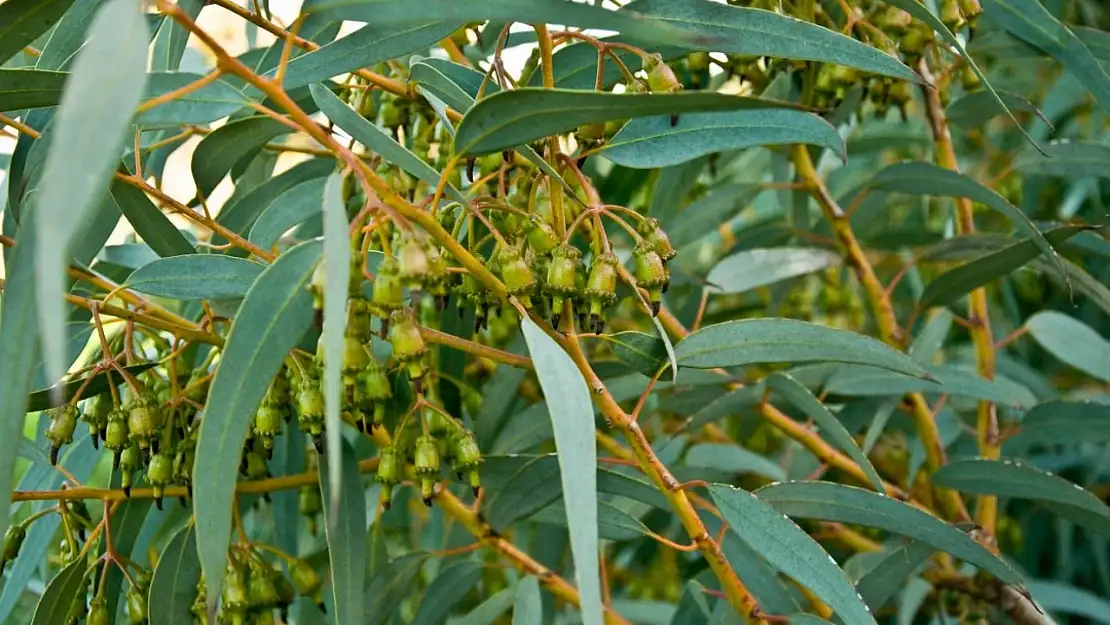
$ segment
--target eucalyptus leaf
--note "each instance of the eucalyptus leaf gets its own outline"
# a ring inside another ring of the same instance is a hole
[[[162,297],[185,300],[233,298],[243,298],[266,266],[254,262],[233,257],[211,254],[190,254],[160,259],[138,268],[128,278],[127,285],[136,291]]]

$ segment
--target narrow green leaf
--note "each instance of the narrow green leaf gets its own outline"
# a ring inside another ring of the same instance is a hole
[[[795,320],[779,318],[766,318],[731,321],[707,326],[692,333],[676,345],[676,353],[679,365],[694,368],[732,367],[753,364],[784,362],[802,363],[809,362],[834,362],[872,366],[914,377],[929,378],[929,374],[906,355],[870,337],[846,331]]]
[[[1013,164],[1015,170],[1027,174],[1062,177],[1073,179],[1088,178],[1110,178],[1110,146],[1098,143],[1070,142],[1051,143],[1044,148],[1045,154],[1025,151],[1016,157]]]
[[[775,146],[797,144],[809,144],[827,148],[846,159],[844,143],[834,127],[817,115],[800,111],[773,109],[758,109],[720,113],[693,113],[680,116],[675,125],[671,125],[669,116],[645,117],[630,121],[617,134],[607,141],[601,154],[610,160],[625,167],[645,169],[672,166],[712,153],[758,146]]]
[[[806,416],[814,421],[828,440],[860,466],[877,492],[886,493],[881,478],[867,457],[860,449],[846,428],[809,390],[788,374],[784,373],[775,373],[766,379],[767,388],[783,396],[787,401],[802,411]]]
[[[377,27],[426,23],[432,20],[452,22],[459,24],[490,21],[495,22],[550,23],[568,26],[617,31],[643,40],[670,43],[693,42],[698,38],[668,25],[631,12],[618,12],[566,0],[485,0],[481,3],[461,3],[454,0],[429,0],[417,7],[404,0],[323,0],[312,7],[311,12],[335,20],[348,20],[372,23]]]
[[[622,119],[689,113],[782,107],[797,108],[791,103],[711,92],[694,92],[635,94],[573,90],[549,90],[532,88],[498,92],[480,100],[468,111],[456,129],[454,148],[457,154],[483,155],[523,144],[548,136],[572,130],[583,124]]]
[[[254,222],[248,237],[250,242],[264,249],[268,249],[277,243],[281,236],[294,226],[315,219],[314,223],[321,223],[322,206],[320,201],[327,178],[316,178],[297,184],[280,195],[267,206]]]
[[[440,182],[440,173],[396,141],[386,133],[354,111],[328,90],[319,85],[311,85],[310,90],[313,98],[324,114],[336,125],[347,132],[356,140],[391,163],[434,187]],[[466,204],[469,200],[452,185],[448,184],[445,189],[445,193],[454,200]]]
[[[1057,614],[1068,614],[1086,618],[1096,623],[1110,624],[1110,601],[1099,597],[1092,592],[1059,582],[1038,580],[1029,582],[1028,588],[1035,601],[1046,611]]]
[[[9,0],[0,5],[0,65],[5,62],[43,34],[61,18],[73,3],[73,0]]]
[[[510,587],[502,590],[487,599],[466,616],[456,621],[454,625],[491,625],[507,610],[513,605],[517,592],[515,587]]]
[[[530,516],[555,501],[562,494],[560,490],[547,487],[559,477],[561,463],[552,463],[549,456],[540,456],[521,467],[490,499],[484,513],[488,521],[494,528],[504,531],[517,521]]]
[[[309,241],[287,251],[262,273],[248,292],[231,327],[223,353],[210,388],[205,416],[200,429],[193,472],[194,506],[200,559],[204,572],[209,609],[213,609],[220,595],[230,537],[235,481],[227,477],[237,475],[242,447],[255,412],[272,379],[280,370],[284,357],[299,341],[313,320],[312,299],[306,287],[322,251],[321,241]]]
[[[1045,236],[1022,211],[1008,202],[1004,197],[964,175],[928,162],[919,161],[895,163],[880,171],[868,184],[871,189],[917,195],[967,198],[985,205],[1007,217],[1015,227],[1033,240],[1045,256],[1056,264],[1060,274],[1065,274],[1058,254]]]
[[[517,586],[517,593],[513,609],[511,625],[542,625],[543,611],[542,598],[538,578],[531,576],[526,576]]]
[[[326,541],[328,545],[332,595],[333,595],[337,623],[364,623],[365,600],[363,596],[366,578],[368,553],[366,508],[365,495],[355,454],[349,443],[340,438],[334,445],[339,453],[319,458],[323,465],[319,474],[319,482],[324,502],[339,502],[338,505],[324,505],[323,510]],[[336,471],[331,464],[333,455],[339,455],[343,467],[342,471]],[[326,477],[340,475],[339,489],[334,490],[333,480]]]
[[[861,525],[878,528],[923,542],[975,565],[1008,584],[1021,584],[1021,577],[1006,562],[993,554],[964,532],[917,508],[893,498],[860,488],[830,482],[810,481],[772,484],[755,491],[756,496],[787,516]]]
[[[604,501],[598,501],[598,527],[599,537],[606,540],[621,541],[632,540],[645,536],[649,531],[645,525],[629,513],[614,504]],[[559,499],[531,516],[529,520],[538,523],[563,527],[567,527],[567,511],[564,500]]]
[[[42,180],[71,182],[67,184],[45,184],[37,198],[38,220],[36,254],[37,302],[42,325],[43,350],[48,379],[60,380],[65,370],[64,319],[65,270],[70,246],[100,203],[109,184],[135,107],[139,102],[145,84],[148,34],[141,9],[133,0],[108,0],[98,12],[89,28],[89,41],[77,55],[49,135],[50,147],[43,169]]]
[[[670,625],[708,625],[713,610],[708,605],[709,590],[695,580],[690,580],[687,584],[677,605],[675,612],[670,621]]]
[[[940,468],[934,475],[934,484],[966,493],[991,495],[1035,501],[1056,514],[1077,524],[1110,536],[1110,508],[1093,494],[1068,480],[1013,459],[994,460],[982,459],[967,459],[952,462]]]
[[[775,481],[787,480],[786,470],[778,463],[764,456],[734,444],[714,443],[700,443],[692,446],[685,454],[683,464],[688,467],[713,470],[735,474],[756,474]]]
[[[295,186],[309,180],[325,178],[336,170],[336,162],[332,158],[319,158],[303,162],[283,173],[268,180],[257,187],[240,196],[233,195],[216,218],[217,222],[236,233],[246,235],[261,213],[277,200],[283,194]],[[213,241],[218,244],[225,241],[221,237]]]
[[[322,198],[324,230],[323,262],[326,275],[326,284],[323,295],[323,343],[325,350],[322,390],[325,404],[325,427],[329,471],[328,476],[333,496],[329,503],[333,509],[338,506],[343,467],[341,460],[340,442],[342,438],[341,406],[343,389],[342,372],[344,353],[344,329],[348,320],[347,307],[351,267],[351,248],[346,211],[342,196],[343,181],[339,174],[333,174],[327,179]]]
[[[849,365],[837,367],[824,385],[824,391],[830,395],[856,397],[893,397],[915,392],[941,394],[974,398],[1016,408],[1034,405],[1037,400],[1028,389],[1011,381],[1003,375],[999,375],[993,380],[987,380],[979,375],[972,364],[946,364],[925,368],[933,376],[931,380],[911,378],[872,367]]]
[[[165,21],[159,28],[152,45],[151,63],[153,71],[177,71],[184,56],[190,34],[190,32],[173,19]],[[177,4],[178,8],[195,21],[200,12],[206,4],[206,0],[179,0]]]
[[[63,384],[61,390],[61,396],[64,402],[70,400],[78,389],[82,389],[81,398],[85,399],[108,392],[114,377],[115,385],[119,385],[123,381],[118,375],[107,371],[94,374],[90,381],[88,376],[72,379]],[[38,390],[30,394],[26,408],[27,412],[46,410],[54,405],[52,395],[58,392],[57,388],[52,387]],[[156,363],[144,363],[122,367],[132,375],[137,375],[155,366]]]
[[[81,590],[88,561],[84,558],[78,558],[60,571],[47,585],[36,607],[31,625],[64,625],[68,623],[68,618],[74,599]]]
[[[138,114],[134,121],[145,128],[172,127],[187,124],[206,124],[230,115],[248,104],[248,99],[245,94],[225,79],[220,79],[185,95],[155,106]],[[144,100],[152,99],[186,86],[202,78],[199,74],[183,72],[152,72],[149,77],[144,94]]]
[[[124,216],[144,242],[161,257],[169,257],[188,254],[194,254],[196,250],[180,231],[153,203],[143,191],[117,179],[113,179],[108,189]]]
[[[266,143],[277,137],[292,132],[288,126],[268,117],[262,116],[254,116],[227,123],[203,138],[197,146],[191,162],[191,171],[200,197],[207,197],[236,163],[248,155],[258,151]]]
[[[637,11],[671,25],[699,39],[693,46],[677,40],[663,41],[692,48],[729,54],[779,57],[824,62],[847,66],[886,76],[919,81],[916,73],[893,57],[850,37],[809,22],[766,10],[731,6],[705,0],[638,0],[625,6],[622,11]]]
[[[901,9],[930,26],[941,38],[944,42],[956,49],[967,62],[972,71],[979,79],[984,87],[994,98],[997,104],[1002,106],[1021,133],[1030,143],[1039,148],[1036,143],[1008,108],[1002,97],[992,85],[986,74],[978,65],[972,55],[968,53],[960,39],[954,35],[942,21],[931,12],[930,8],[917,0],[886,0],[887,3]]]
[[[1043,311],[1035,314],[1027,320],[1025,327],[1036,342],[1059,360],[1104,382],[1110,382],[1110,344],[1094,329],[1077,319],[1056,311]]]
[[[943,306],[949,304],[977,288],[1009,274],[1038,257],[1042,249],[1036,240],[1027,238],[1008,246],[986,254],[942,274],[928,284],[920,299],[918,306],[923,310],[933,306]],[[1051,246],[1057,246],[1087,228],[1077,226],[1065,226],[1046,232],[1045,237]]]
[[[786,621],[792,625],[832,625],[831,622],[814,615],[806,613],[799,613],[787,616],[788,621]]]
[[[193,625],[195,618],[191,611],[197,592],[197,585],[200,579],[201,569],[196,549],[194,527],[190,524],[178,531],[170,540],[162,551],[154,571],[148,595],[149,618],[151,622],[169,625]]]
[[[937,550],[926,542],[910,541],[908,543],[887,553],[880,562],[860,579],[856,585],[861,596],[873,612],[879,610],[898,592],[903,589],[909,579]]]
[[[244,297],[265,266],[255,262],[233,257],[215,254],[190,254],[159,259],[136,269],[127,280],[127,286],[139,292],[166,298],[188,300],[234,298]]]
[[[948,106],[946,113],[950,123],[964,128],[971,129],[979,128],[992,118],[1013,111],[1026,111],[1036,115],[1050,127],[1051,123],[1037,107],[1022,96],[1006,92],[993,93],[987,89],[970,93],[960,98]]]
[[[398,608],[401,602],[412,590],[411,584],[419,573],[428,555],[420,553],[409,553],[389,562],[382,572],[375,576],[364,595],[366,603],[364,613],[366,617],[365,625],[382,625],[389,621]],[[374,524],[376,529],[380,524]]]
[[[597,73],[598,57],[597,48],[585,41],[559,48],[553,56],[554,87],[568,89],[591,89],[595,87]],[[615,60],[606,54],[604,61],[603,74],[603,86],[608,89],[623,79],[623,75]],[[647,46],[646,51],[659,54],[667,62],[689,54],[689,49],[671,45]],[[626,49],[611,48],[611,54],[617,55],[625,65],[631,69],[641,62],[638,55]],[[543,87],[543,73],[538,71],[534,72],[527,86]],[[607,43],[631,43],[626,37],[612,36],[598,39]]]
[[[814,273],[838,265],[840,261],[840,255],[820,248],[782,247],[778,248],[758,248],[745,250],[727,257],[717,263],[710,271],[706,279],[715,293],[728,294],[741,293],[790,279]]]
[[[1110,442],[1110,405],[1094,402],[1064,401],[1052,401],[1034,406],[1022,417],[1020,431],[1004,443],[1004,450],[1009,454],[1022,451],[1034,445],[1071,445],[1090,444],[1095,445]]]
[[[847,576],[825,550],[787,517],[751,493],[741,489],[721,484],[711,484],[709,490],[712,498],[733,533],[754,550],[769,564],[807,588],[841,616],[845,622],[862,625],[869,623],[874,624],[875,620]]]
[[[427,18],[420,23],[406,24],[400,27],[381,25],[376,18],[372,23],[350,34],[291,60],[288,64],[282,83],[284,89],[289,90],[325,80],[331,77],[427,49],[447,37],[458,28],[459,23],[455,21],[433,21]],[[276,68],[265,75],[270,78],[276,77]],[[309,16],[316,8],[308,6]]]
[[[1079,38],[1065,25],[1059,21],[1037,0],[984,0],[982,4],[986,16],[1013,35],[1048,54],[1058,61],[1084,86],[1093,94],[1104,110],[1110,110],[1110,76]]]
[[[954,322],[954,316],[950,311],[942,309],[930,316],[924,326],[914,339],[908,350],[909,355],[924,366],[930,365],[943,346]]]
[[[636,331],[626,331],[604,336],[604,340],[609,344],[615,357],[631,369],[649,377],[655,376],[663,366],[667,365],[668,359],[666,347],[663,341],[657,337]]]
[[[428,586],[423,598],[420,602],[412,625],[437,625],[445,622],[451,611],[481,579],[482,563],[472,560],[466,560],[445,566]]]
[[[64,72],[47,70],[0,68],[0,111],[9,111],[54,106],[60,101],[68,74]]]
[[[600,625],[603,621],[598,559],[597,498],[597,454],[594,433],[593,409],[587,384],[571,358],[529,318],[524,317],[520,324],[547,402],[555,437],[566,508],[575,573],[584,625]]]

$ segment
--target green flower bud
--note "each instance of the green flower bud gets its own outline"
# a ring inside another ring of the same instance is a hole
[[[643,241],[635,247],[633,255],[637,285],[648,291],[653,316],[658,314],[661,296],[669,281],[669,274],[660,257],[649,242]]]
[[[507,292],[517,297],[526,308],[531,308],[532,304],[529,295],[535,288],[536,280],[527,262],[522,258],[517,250],[513,248],[506,248],[501,251],[499,258],[499,270]]]
[[[604,324],[603,317],[606,308],[616,301],[616,290],[619,260],[616,255],[610,252],[595,257],[592,263],[584,292],[588,305],[594,333],[599,335]]]
[[[50,422],[45,433],[46,437],[51,443],[51,449],[50,458],[51,464],[56,464],[59,450],[64,445],[72,442],[78,419],[77,407],[73,404],[68,403],[60,407],[53,408],[48,411]]]
[[[261,609],[268,611],[279,604],[280,598],[273,581],[267,571],[256,563],[252,563],[249,576],[248,593],[249,603],[253,609]]]
[[[164,422],[164,414],[156,398],[149,394],[139,396],[131,406],[128,415],[128,427],[130,440],[138,445],[143,450],[149,449],[152,440],[157,437]]]
[[[387,322],[392,312],[401,308],[403,304],[403,285],[400,278],[397,262],[392,258],[386,258],[379,265],[376,280],[374,281],[370,309],[372,313]]]
[[[311,598],[316,604],[322,611],[324,605],[321,593],[321,581],[317,573],[312,567],[302,560],[298,560],[292,566],[290,571],[293,585],[299,595]]]
[[[131,587],[126,594],[126,600],[127,610],[130,622],[135,625],[145,624],[147,621],[147,603],[146,598],[138,589]]]
[[[430,505],[434,490],[435,484],[438,480],[440,468],[440,460],[438,446],[435,438],[430,436],[421,436],[416,439],[414,459],[414,471],[421,479],[421,494],[426,505]]]
[[[648,84],[651,92],[661,93],[681,91],[683,87],[671,68],[664,62],[661,56],[656,53],[645,58],[643,62],[643,67],[648,75]]]
[[[552,252],[559,244],[559,238],[552,226],[548,223],[539,215],[533,214],[525,224],[526,237],[528,244],[537,255],[546,255]]]
[[[168,454],[160,453],[152,456],[147,470],[147,480],[151,484],[156,501],[157,508],[161,509],[162,501],[162,497],[166,486],[171,484],[173,479],[173,461]]]
[[[119,467],[121,471],[121,486],[127,496],[129,496],[131,486],[133,482],[133,474],[141,465],[141,452],[137,444],[132,443],[123,449],[120,456]]]
[[[222,592],[222,604],[224,609],[231,612],[245,613],[250,606],[244,571],[238,566],[230,565],[227,571]]]
[[[266,449],[272,449],[274,438],[281,433],[284,421],[284,409],[272,406],[261,405],[256,411],[253,423],[253,430],[254,434],[260,437]]]
[[[89,603],[89,611],[86,620],[87,625],[109,625],[110,621],[106,601],[102,598],[96,597]]]
[[[253,450],[246,453],[244,457],[245,465],[245,474],[248,479],[253,480],[263,479],[268,476],[268,469],[264,458],[258,451]]]
[[[480,449],[473,435],[468,432],[455,438],[453,442],[454,468],[457,473],[461,474],[465,473],[476,497],[480,486],[480,478],[478,468],[482,460]]]
[[[551,298],[552,322],[555,327],[559,328],[559,320],[566,300],[575,298],[579,288],[579,282],[581,271],[581,252],[575,247],[568,245],[561,245],[553,250],[551,261],[548,266],[546,281],[543,285],[543,293]]]
[[[121,408],[116,408],[111,411],[109,415],[109,420],[105,429],[105,447],[114,452],[114,457],[113,468],[119,467],[120,453],[129,443],[129,434],[127,422],[128,411]]]
[[[421,361],[427,349],[419,328],[412,316],[398,310],[393,316],[389,336],[389,340],[393,348],[393,357],[400,363],[408,366],[409,376],[412,380],[418,380],[423,377],[425,371]]]
[[[26,536],[26,527],[21,524],[9,525],[5,535],[2,550],[0,554],[0,572],[2,572],[7,562],[15,560],[18,556]]]
[[[418,289],[425,285],[430,273],[429,264],[428,245],[413,237],[409,237],[403,242],[397,252],[399,268],[399,276],[403,285],[412,289]]]
[[[85,406],[85,410],[81,417],[88,425],[94,449],[99,447],[98,439],[103,435],[108,423],[108,417],[112,409],[112,403],[110,397],[102,394],[94,396],[88,399]]]
[[[369,339],[371,335],[371,319],[370,302],[360,296],[351,298],[348,303],[348,319],[345,331],[346,335],[351,336],[361,341],[365,341]]]
[[[659,223],[658,219],[652,218],[647,218],[642,221],[638,229],[640,234],[648,241],[665,264],[677,256],[677,252],[671,245],[668,236]]]

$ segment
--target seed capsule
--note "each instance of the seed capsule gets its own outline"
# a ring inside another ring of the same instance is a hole
[[[425,369],[421,361],[427,349],[419,328],[412,316],[400,311],[396,311],[392,318],[389,340],[393,348],[393,357],[401,364],[407,366],[410,379],[415,380],[421,379],[425,373]]]
[[[662,294],[669,282],[669,274],[662,260],[649,242],[643,241],[635,247],[633,255],[637,285],[648,291],[653,316],[658,314]]]
[[[245,577],[245,572],[238,566],[230,565],[225,577],[222,595],[222,605],[225,610],[235,613],[245,613],[250,606]]]
[[[403,285],[400,278],[397,261],[392,258],[386,258],[379,265],[376,279],[373,284],[372,299],[370,303],[370,311],[381,319],[383,323],[381,330],[383,337],[387,330],[389,318],[393,311],[400,309],[403,304]]]
[[[374,427],[381,424],[384,418],[386,403],[392,396],[392,387],[385,368],[375,360],[371,360],[366,368],[357,375],[355,389],[356,403],[363,412],[364,419],[360,422],[365,433]],[[372,420],[368,424],[365,418],[368,414],[372,415]]]
[[[318,382],[309,378],[303,379],[297,395],[297,402],[298,422],[301,432],[309,434],[315,439],[322,434],[324,419],[324,397],[320,390]]]
[[[429,258],[426,244],[415,238],[410,237],[403,242],[398,251],[399,276],[403,285],[412,289],[420,289],[425,285],[430,273]]]
[[[46,431],[46,437],[51,443],[51,449],[50,458],[51,464],[56,464],[59,450],[64,445],[72,442],[78,419],[78,413],[76,405],[68,403],[60,407],[49,409],[50,422]]]
[[[128,416],[128,427],[130,440],[138,445],[141,449],[146,450],[150,448],[152,440],[156,438],[164,421],[164,414],[156,398],[148,394],[144,394],[137,398],[130,408]]]
[[[251,562],[248,589],[248,597],[251,608],[255,610],[263,610],[268,612],[279,603],[280,599],[278,592],[268,572],[259,564]]]
[[[471,433],[467,432],[457,437],[453,441],[453,453],[455,460],[454,465],[455,471],[461,474],[465,473],[476,497],[480,487],[480,477],[478,468],[482,460],[480,450],[474,437]]]
[[[97,597],[92,599],[89,605],[89,611],[86,620],[87,625],[109,625],[110,621],[106,603],[103,598]]]
[[[152,456],[147,470],[147,480],[151,484],[155,498],[156,505],[160,510],[162,507],[162,499],[165,487],[171,484],[173,479],[173,462],[168,454],[160,453]]]
[[[81,417],[88,425],[89,430],[94,449],[99,447],[99,438],[103,436],[108,422],[108,417],[112,407],[111,399],[104,395],[97,395],[88,399],[85,406],[85,409]]]
[[[415,443],[414,471],[421,479],[421,492],[425,505],[431,506],[431,499],[434,493],[434,486],[438,480],[440,468],[440,460],[438,446],[434,437],[428,436],[420,436]]]
[[[513,248],[506,248],[501,251],[499,258],[499,268],[506,290],[509,294],[517,297],[526,308],[531,309],[532,303],[529,294],[535,289],[536,280],[527,262],[522,258],[517,250]]]
[[[589,307],[589,312],[592,329],[595,334],[599,334],[604,326],[603,316],[606,308],[616,301],[617,269],[620,260],[612,252],[599,255],[592,262],[584,293]]]
[[[131,587],[126,594],[126,600],[127,610],[130,622],[135,625],[139,625],[147,623],[147,603],[146,598],[136,587]]]
[[[533,214],[525,224],[526,237],[528,244],[537,255],[546,255],[552,252],[559,244],[559,238],[551,225],[546,222],[540,215]]]
[[[640,234],[648,241],[665,264],[671,260],[677,255],[677,251],[673,248],[666,233],[660,224],[659,220],[654,218],[648,218],[642,221],[638,229]]]
[[[0,554],[0,573],[5,567],[7,562],[15,560],[18,556],[26,536],[26,527],[21,524],[9,525],[5,535],[2,550]]]
[[[126,496],[130,497],[130,491],[133,481],[133,474],[141,465],[141,452],[137,444],[132,443],[122,450],[120,457],[119,467],[121,471],[121,486]]]
[[[390,509],[392,489],[400,480],[401,465],[396,448],[392,446],[386,446],[379,451],[379,463],[375,481],[382,485],[381,494],[381,503],[386,510]]]
[[[569,299],[574,299],[578,291],[578,282],[581,271],[581,253],[577,248],[567,245],[563,245],[553,249],[551,261],[548,266],[547,278],[543,286],[543,293],[551,298],[552,325],[558,329],[565,302]]]
[[[299,595],[311,598],[316,604],[321,611],[325,610],[323,599],[321,593],[321,580],[316,572],[312,567],[302,560],[297,560],[293,565],[290,572],[293,585]]]
[[[321,493],[318,487],[312,485],[302,487],[299,494],[299,513],[307,519],[310,531],[312,535],[316,535],[316,517],[322,510],[322,500]]]
[[[253,433],[260,438],[265,449],[272,450],[275,437],[280,434],[283,426],[285,410],[273,406],[261,405],[256,411],[253,423]]]
[[[121,408],[115,408],[109,414],[109,419],[105,431],[105,447],[114,452],[113,464],[113,468],[118,468],[122,450],[129,444],[128,417],[128,411]]]

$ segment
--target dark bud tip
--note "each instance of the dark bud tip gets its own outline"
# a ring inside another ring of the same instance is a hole
[[[130,486],[127,486],[122,489],[126,498],[130,498],[131,488]]]
[[[186,508],[188,507],[188,503],[186,497],[179,497],[178,499],[179,503],[182,508]]]
[[[319,609],[322,614],[327,614],[327,610],[326,605],[323,601],[320,601],[316,603],[317,608]]]
[[[317,454],[321,454],[325,453],[325,445],[323,437],[320,435],[314,435],[312,437],[315,450],[316,450]]]
[[[425,497],[424,499],[423,497],[423,502],[426,507],[432,507],[432,502],[431,498]]]
[[[435,302],[437,311],[442,311],[446,308],[448,303],[447,296],[443,295],[435,295]]]
[[[160,497],[155,499],[155,505],[158,510],[162,510],[163,508],[163,499]]]
[[[661,293],[667,293],[667,290],[668,292],[670,284],[668,279],[667,281],[663,283],[661,289]]]
[[[672,127],[676,126],[677,123],[679,118],[677,114],[671,114],[670,117],[670,126]]]
[[[56,465],[57,463],[59,451],[59,447],[55,446],[52,446],[50,452],[50,461],[51,465]]]
[[[513,159],[512,154],[513,154],[511,150],[503,150],[502,153],[503,162],[507,163],[511,163]]]
[[[651,317],[655,317],[659,314],[661,305],[660,301],[654,301],[650,302],[651,312]]]
[[[459,306],[456,311],[457,312],[457,316],[460,320],[461,319],[463,318],[465,313],[463,308],[461,307],[463,306]]]
[[[322,329],[323,325],[323,314],[324,314],[322,309],[314,310],[314,324],[318,329]]]
[[[267,493],[269,492],[263,493],[262,498],[266,503],[272,503],[272,499],[269,493]]]
[[[120,451],[118,450],[113,453],[113,470],[118,470],[120,461]]]
[[[472,487],[472,491],[475,498],[476,498],[480,495],[481,489],[480,487]]]
[[[576,166],[579,169],[583,168],[588,159],[588,156],[583,156],[577,160]]]
[[[559,330],[562,315],[558,312],[552,313],[551,320],[552,326],[555,330]]]
[[[467,178],[469,182],[474,182],[474,171],[475,159],[471,158],[467,159],[466,166],[466,172]]]
[[[98,450],[99,448],[99,439],[98,437],[95,433],[91,435],[91,439],[94,450]]]
[[[391,508],[391,503],[389,502],[383,502],[382,506],[384,511],[389,511]]]
[[[422,394],[423,390],[423,384],[422,379],[416,379],[411,381],[413,386],[414,392],[418,395]]]

